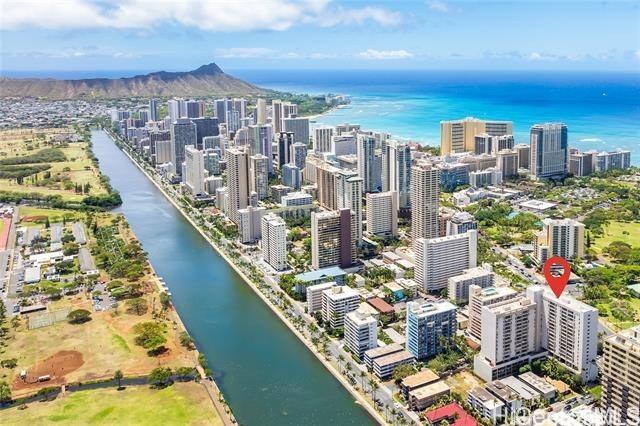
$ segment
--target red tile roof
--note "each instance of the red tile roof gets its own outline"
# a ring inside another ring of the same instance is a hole
[[[395,312],[394,311],[394,310],[393,306],[392,306],[382,299],[377,297],[373,297],[375,298],[368,299],[367,302],[369,304],[381,313],[383,314],[387,314]]]
[[[451,426],[477,426],[477,422],[475,418],[469,414],[458,404],[454,402],[434,410],[429,411],[425,414],[428,420],[433,424],[435,424],[443,420],[447,420]]]

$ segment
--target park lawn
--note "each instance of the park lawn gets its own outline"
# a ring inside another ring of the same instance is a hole
[[[640,299],[631,296],[628,300],[634,312],[635,317],[635,321],[620,321],[611,315],[607,316],[600,316],[600,320],[603,321],[610,326],[613,330],[618,331],[625,330],[640,324]],[[611,307],[607,304],[608,311]]]
[[[42,424],[103,425],[219,425],[223,424],[202,384],[192,382],[178,383],[161,390],[155,390],[145,386],[131,386],[122,391],[118,391],[114,388],[89,390],[70,393],[53,401],[29,403],[26,409],[20,410],[16,407],[1,411],[2,424],[7,425]]]
[[[62,309],[65,305],[73,309],[86,309],[92,312],[92,320],[84,324],[74,325],[64,321],[58,322],[50,326],[29,330],[25,319],[16,330],[11,331],[6,350],[1,354],[2,358],[17,358],[18,366],[12,371],[0,368],[0,376],[7,375],[7,381],[11,383],[23,369],[30,369],[37,363],[61,351],[78,351],[82,354],[83,364],[77,369],[68,373],[64,377],[65,382],[86,381],[109,378],[119,369],[127,376],[135,376],[147,374],[154,368],[160,366],[170,367],[195,366],[195,356],[179,344],[180,329],[170,321],[165,321],[168,351],[157,357],[150,357],[144,348],[136,345],[133,327],[137,322],[152,321],[151,299],[155,301],[156,311],[160,310],[157,293],[144,295],[149,302],[149,311],[141,316],[126,313],[126,304],[122,301],[116,312],[93,312],[90,302],[83,294],[56,302],[51,309]],[[39,388],[48,386],[46,382],[18,390],[14,389],[14,397],[32,393]]]
[[[21,219],[25,217],[34,216],[45,216],[49,218],[50,223],[62,222],[64,216],[68,222],[82,219],[84,215],[79,212],[71,210],[59,209],[42,208],[27,206],[19,206],[19,214]]]
[[[88,142],[72,142],[63,147],[57,146],[65,155],[68,161],[45,163],[51,166],[48,170],[52,176],[60,175],[65,176],[73,183],[83,185],[89,183],[91,187],[88,195],[96,195],[105,194],[108,190],[101,184],[99,171],[88,156]],[[43,143],[55,134],[64,132],[68,129],[44,129],[45,139],[36,138],[36,132],[21,132],[13,130],[0,132],[0,158],[10,158],[33,154],[52,146]],[[77,202],[82,200],[87,194],[76,194],[73,189],[69,190],[64,189],[62,183],[51,183],[49,187],[35,185],[35,175],[24,178],[23,184],[19,184],[13,179],[0,179],[0,191],[17,192],[32,192],[39,193],[45,196],[56,195],[62,196],[65,201]],[[45,171],[37,174],[38,180],[43,181]],[[32,149],[27,149],[28,145]]]
[[[602,250],[614,241],[621,241],[636,247],[640,246],[640,222],[621,222],[613,221],[604,227],[604,232],[603,236],[597,237],[592,246],[597,253],[602,253]]]

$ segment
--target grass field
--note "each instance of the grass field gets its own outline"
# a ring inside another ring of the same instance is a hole
[[[194,382],[178,383],[161,390],[154,390],[144,386],[129,387],[122,391],[118,391],[113,388],[75,392],[54,401],[30,403],[26,409],[20,410],[13,408],[1,412],[2,425],[47,424],[98,425],[161,425],[221,425],[222,421],[218,416],[203,386]]]
[[[32,216],[38,216],[42,217],[45,216],[49,218],[50,223],[62,222],[64,217],[66,217],[67,221],[79,220],[83,215],[77,211],[60,209],[55,209],[41,208],[26,206],[20,206],[19,211],[20,218]]]
[[[612,222],[604,228],[604,236],[596,238],[592,246],[600,254],[604,248],[614,241],[621,241],[629,244],[632,246],[640,246],[640,223],[636,222],[627,223],[625,222]]]
[[[3,358],[17,358],[18,366],[12,370],[0,368],[0,376],[6,375],[10,384],[22,369],[30,370],[37,365],[42,365],[42,361],[62,351],[77,351],[82,354],[83,362],[80,367],[64,375],[63,381],[69,382],[93,380],[112,377],[116,370],[121,369],[125,375],[144,375],[159,366],[180,367],[195,365],[194,355],[181,346],[179,342],[179,329],[168,321],[166,346],[168,351],[156,357],[149,356],[145,349],[135,344],[133,326],[140,322],[152,320],[151,308],[147,314],[140,316],[126,313],[124,302],[117,312],[92,312],[92,321],[79,325],[72,325],[65,321],[59,322],[51,326],[28,330],[24,320],[17,330],[11,332],[11,337],[5,352],[0,355]],[[91,302],[81,295],[71,300],[58,301],[54,306],[56,310],[71,303],[71,309],[83,308],[92,311]],[[14,389],[14,397],[30,393],[48,384],[46,383],[34,384],[27,389]],[[156,296],[156,312],[160,309]],[[147,295],[149,302],[154,295]]]
[[[43,130],[8,130],[0,132],[0,158],[6,159],[30,155],[51,147],[58,147],[65,155],[67,161],[46,163],[52,166],[45,172],[37,173],[37,180],[42,184],[45,179],[45,173],[51,173],[51,181],[45,185],[36,185],[35,175],[25,177],[22,184],[18,184],[15,179],[0,179],[0,190],[14,192],[35,192],[45,195],[60,195],[67,201],[81,201],[87,194],[76,194],[72,186],[76,184],[82,185],[91,184],[89,195],[97,195],[106,193],[106,189],[101,185],[99,172],[88,157],[88,142],[69,142],[66,146],[52,145],[53,138],[57,135],[67,132],[67,129],[45,129]],[[65,188],[64,182],[68,182],[71,188]]]

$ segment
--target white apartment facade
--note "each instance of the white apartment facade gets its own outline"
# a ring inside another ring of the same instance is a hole
[[[359,293],[355,290],[347,286],[335,286],[322,291],[322,315],[323,321],[329,324],[332,329],[340,329],[344,327],[345,317],[347,313],[354,311],[358,308],[360,301]]]
[[[377,347],[377,320],[369,314],[360,310],[347,313],[345,317],[344,328],[344,336],[346,344],[352,354],[356,355],[359,359],[363,359],[365,351]]]
[[[467,269],[477,267],[477,231],[471,229],[465,233],[429,239],[425,238],[419,238],[414,242],[415,264],[415,281],[422,285],[426,292],[439,291],[447,287],[449,278],[458,275]]]
[[[262,221],[261,225],[262,231],[262,248],[264,260],[277,271],[281,271],[287,268],[287,250],[286,223],[281,217],[274,214],[269,214],[262,217]]]

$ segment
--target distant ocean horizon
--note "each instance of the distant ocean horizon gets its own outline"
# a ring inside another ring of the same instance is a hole
[[[228,73],[262,87],[298,93],[320,94],[329,93],[351,95],[352,102],[349,106],[333,110],[317,118],[316,124],[336,125],[347,122],[360,124],[363,129],[388,132],[395,137],[435,146],[439,145],[440,121],[457,119],[472,116],[476,118],[513,121],[516,143],[529,143],[529,129],[533,124],[545,122],[563,122],[568,126],[570,146],[583,150],[609,151],[619,148],[631,150],[633,165],[640,165],[640,73],[627,72],[573,71],[430,71],[408,70],[264,70],[228,69]],[[98,77],[116,78],[148,73],[141,71],[2,72],[2,76],[15,77],[89,78]]]
[[[632,73],[549,71],[376,71],[348,70],[344,71],[274,70],[234,70],[231,74],[260,86],[277,90],[312,94],[333,93],[350,95],[353,101],[349,106],[333,110],[317,118],[317,124],[335,125],[347,122],[360,124],[363,129],[388,132],[395,137],[435,146],[440,144],[440,121],[458,119],[472,116],[476,118],[513,121],[516,143],[529,143],[529,129],[533,124],[547,122],[563,122],[568,126],[570,146],[583,150],[610,151],[619,148],[630,150],[633,165],[640,165],[640,74]]]

